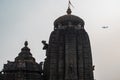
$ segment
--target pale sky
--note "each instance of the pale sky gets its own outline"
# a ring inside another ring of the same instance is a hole
[[[29,44],[30,45],[28,45],[31,50],[31,52],[36,59],[37,62],[43,61],[45,57],[45,51],[42,50],[43,44],[42,46],[41,40],[45,40],[48,42],[50,34],[53,30],[54,26],[53,25],[54,20],[61,16],[66,14],[66,10],[68,5],[68,0],[0,0],[0,60],[0,70],[2,70],[3,66],[3,64],[7,64],[7,60],[14,61],[14,59],[20,52],[22,47],[24,47],[24,41],[28,40]],[[85,22],[85,28],[89,35],[91,43],[91,46],[93,58],[93,64],[95,65],[95,69],[94,74],[96,80],[120,80],[120,0],[71,0],[71,1],[74,6],[74,8],[72,8],[72,14],[81,17]],[[109,26],[109,28],[105,29],[101,28],[103,26]]]

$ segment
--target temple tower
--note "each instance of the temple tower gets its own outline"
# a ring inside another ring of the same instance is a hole
[[[4,80],[41,80],[41,72],[42,74],[41,64],[39,64],[35,61],[34,56],[33,58],[29,48],[27,46],[28,46],[28,42],[26,41],[24,45],[26,46],[24,47],[22,48],[20,53],[19,54],[15,59],[15,61],[8,61],[8,63],[6,64],[4,64],[3,72],[4,74],[3,73],[4,77]]]
[[[48,46],[47,44],[45,45],[46,49],[46,58],[44,64],[44,80],[94,80],[93,74],[93,70],[94,68],[92,62],[91,48],[90,45],[89,37],[85,29],[84,28],[84,20],[79,17],[71,14],[71,11],[70,6],[67,11],[67,14],[60,17],[55,20],[54,25],[54,29],[51,34],[50,37]]]

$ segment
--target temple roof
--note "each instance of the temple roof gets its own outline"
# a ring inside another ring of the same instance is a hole
[[[24,44],[25,45],[21,50],[21,51],[17,57],[16,56],[15,61],[22,61],[22,60],[26,61],[30,61],[35,62],[35,59],[33,58],[29,48],[26,46],[28,46],[28,42],[26,40]]]
[[[72,12],[70,8],[68,6],[67,12],[66,10],[67,14],[62,16],[61,16],[54,21],[54,25],[56,28],[59,24],[63,25],[67,25],[69,21],[70,23],[71,21],[72,25],[77,25],[80,24],[83,28],[84,24],[84,20],[81,18],[77,16],[71,14],[71,12]]]
[[[29,48],[26,46],[28,46],[28,42],[26,41],[25,40],[24,46],[21,50],[21,51],[17,57],[16,56],[15,61],[8,61],[7,64],[4,64],[4,68],[3,71],[16,71],[21,70],[34,71],[40,71],[40,65],[36,62],[34,57],[32,55]]]

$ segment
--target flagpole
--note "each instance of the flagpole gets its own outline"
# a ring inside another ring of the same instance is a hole
[[[68,5],[69,9],[70,7],[71,5],[74,9],[74,7],[70,0],[69,0]]]

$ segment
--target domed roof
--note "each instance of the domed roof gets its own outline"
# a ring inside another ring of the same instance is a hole
[[[74,24],[81,24],[81,26],[84,26],[84,22],[83,19],[80,18],[80,17],[73,15],[72,15],[66,14],[68,15],[64,15],[55,20],[54,25],[54,26],[58,26],[58,24],[63,24],[67,22],[70,22]]]
[[[71,15],[71,11],[70,8],[68,8],[67,13],[67,14],[62,16],[58,18],[54,21],[54,26],[56,27],[60,24],[65,25],[69,23],[67,22],[71,22],[73,24],[71,25],[76,25],[81,24],[79,25],[84,26],[84,22],[83,19],[80,18],[80,17],[73,15]]]

